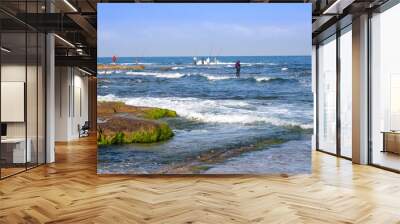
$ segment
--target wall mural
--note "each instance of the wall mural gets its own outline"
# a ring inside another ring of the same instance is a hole
[[[313,99],[311,87],[311,4],[121,4],[103,3],[98,6],[98,174],[295,174],[311,172],[311,138],[313,131]]]

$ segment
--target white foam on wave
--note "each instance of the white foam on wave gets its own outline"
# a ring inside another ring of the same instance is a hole
[[[229,76],[221,76],[205,75],[201,75],[203,76],[207,78],[207,79],[212,81],[219,80],[234,79],[238,79],[237,77]],[[250,76],[246,77],[242,77],[242,79],[253,79],[258,82],[266,82],[271,80],[274,78],[268,77],[263,77],[257,76],[255,77]],[[240,78],[239,79],[240,81]]]
[[[98,74],[102,75],[106,74],[107,75],[114,73],[114,71],[113,71],[100,70],[99,69]]]
[[[206,78],[211,81],[225,80],[230,79],[238,79],[234,76],[217,75],[207,74],[194,74],[174,73],[167,73],[147,72],[142,72],[130,71],[125,73],[128,75],[147,76],[152,76],[160,78],[164,78],[175,79],[181,78],[185,76],[200,76]],[[261,82],[270,80],[272,78],[268,77],[246,77],[249,78],[254,78],[257,82]]]
[[[213,81],[214,80],[221,80],[232,79],[236,77],[228,76],[220,76],[210,75],[206,75],[202,74],[204,75],[200,75],[208,79],[209,80]]]
[[[254,79],[258,82],[268,81],[271,80],[271,77],[255,77]]]
[[[174,79],[183,77],[185,75],[181,73],[165,73],[147,72],[135,72],[129,71],[131,72],[126,72],[127,75],[147,76],[153,76],[161,78],[174,78]]]
[[[312,124],[305,124],[300,122],[285,118],[290,112],[291,108],[286,105],[275,106],[261,105],[256,101],[252,102],[241,100],[208,100],[196,98],[186,98],[168,97],[164,98],[150,97],[119,98],[111,94],[103,96],[99,96],[98,101],[122,101],[129,105],[166,108],[174,110],[182,117],[193,120],[209,123],[234,123],[247,124],[263,122],[278,126],[299,126],[305,129],[312,128]],[[294,113],[301,113],[301,111],[294,111]]]
[[[232,79],[238,79],[237,77],[232,75],[230,76],[223,75],[205,74],[195,74],[175,73],[168,73],[148,72],[133,71],[129,71],[124,74],[136,76],[151,76],[159,78],[174,79],[183,78],[181,77],[188,76],[200,76],[205,78],[210,81],[216,81]],[[257,81],[258,82],[264,82],[269,81],[274,78],[263,76],[247,76],[244,74],[241,79],[253,79]],[[97,72],[100,74],[111,74],[111,70],[106,72],[101,72],[103,73]]]
[[[272,80],[274,78],[263,76],[258,76],[252,77],[254,76],[248,76],[242,75],[242,78],[239,78],[239,79],[235,76],[221,76],[206,74],[202,74],[199,76],[202,76],[206,78],[211,81],[215,81],[231,79],[237,80],[244,79],[253,79],[258,82],[264,82]]]
[[[236,63],[234,62],[222,62],[218,61],[217,63],[213,63],[213,64],[222,65],[233,65]]]
[[[251,62],[253,63],[246,62],[242,62],[239,64],[244,65],[262,65],[266,63],[260,62]],[[218,62],[215,64],[228,65],[234,65],[237,63],[235,62]]]
[[[242,75],[242,77],[238,79],[237,77],[232,75],[233,76],[222,76],[206,74],[202,74],[199,76],[202,76],[206,78],[211,81],[225,80],[230,79],[240,80],[241,79],[253,79],[258,82],[265,82],[270,80],[273,79],[273,78],[265,76],[254,76]]]
[[[193,76],[197,75],[197,74],[193,74],[175,73],[166,73],[148,72],[136,72],[131,71],[125,73],[129,75],[146,76],[152,76],[160,78],[168,78],[175,79],[180,78],[184,76],[189,76],[193,75]],[[219,80],[232,78],[234,77],[224,76],[219,76],[204,74],[198,74],[198,75],[206,78],[210,80]]]
[[[280,69],[283,71],[285,71],[289,69],[285,67],[284,67]]]
[[[132,63],[119,63],[117,64],[124,65],[152,65],[157,63],[153,63],[139,62],[134,62]]]

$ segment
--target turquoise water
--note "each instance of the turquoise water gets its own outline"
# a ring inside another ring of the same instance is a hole
[[[110,72],[98,71],[98,100],[119,100],[131,105],[161,107],[177,111],[179,117],[166,119],[175,132],[173,139],[160,143],[147,145],[139,144],[116,146],[100,146],[98,152],[98,173],[127,173],[131,174],[163,172],[178,165],[190,163],[208,152],[225,152],[248,146],[254,150],[232,156],[221,161],[209,163],[195,163],[204,167],[200,173],[302,173],[310,171],[310,158],[313,109],[313,99],[311,89],[311,57],[306,56],[274,57],[217,57],[214,65],[194,65],[191,57],[169,57],[119,58],[117,64],[145,64],[145,71],[116,71]],[[235,77],[234,62],[239,59],[242,65],[240,78]],[[99,58],[97,63],[106,64],[111,63],[111,58]],[[280,141],[280,145],[270,146],[269,141]]]

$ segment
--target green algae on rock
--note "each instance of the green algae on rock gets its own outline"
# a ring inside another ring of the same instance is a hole
[[[99,119],[98,128],[98,144],[101,145],[120,144],[143,143],[153,143],[167,140],[173,137],[174,133],[166,122],[160,121],[158,119],[177,116],[176,112],[168,109],[147,107],[139,107],[127,105],[122,102],[98,102],[98,115]]]

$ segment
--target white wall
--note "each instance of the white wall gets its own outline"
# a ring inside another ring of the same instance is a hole
[[[1,109],[3,113],[22,113],[22,121],[18,122],[5,122],[7,125],[7,137],[12,138],[24,138],[26,134],[28,139],[29,147],[31,150],[32,162],[37,162],[36,159],[39,159],[38,163],[44,163],[44,154],[45,147],[44,136],[45,132],[44,129],[45,123],[43,110],[44,110],[44,86],[43,77],[44,75],[41,71],[41,67],[34,66],[14,63],[10,64],[4,63],[1,67],[1,82],[20,82],[26,84],[26,100],[24,94],[25,88],[18,90],[23,96],[22,107],[16,108],[2,107]],[[2,89],[2,94],[10,94],[3,91],[6,89]],[[7,97],[7,95],[2,95],[2,98]],[[26,111],[26,121],[24,115]],[[26,101],[26,108],[25,105],[25,99]],[[12,111],[13,109],[18,111]]]
[[[25,64],[21,65],[15,64],[3,64],[1,67],[1,81],[12,81],[25,82],[26,69]],[[25,122],[10,122],[12,123],[7,123],[7,136],[10,137],[25,137]],[[2,110],[6,110],[8,108],[1,108]]]
[[[68,104],[69,99],[68,90],[70,82],[69,72],[69,68],[65,67],[56,67],[55,70],[55,141],[68,141],[69,124],[68,126],[69,108],[69,102]]]
[[[56,141],[70,141],[79,138],[78,125],[83,125],[85,121],[88,121],[88,78],[81,72],[78,69],[70,67],[56,67],[56,76],[55,107],[55,125],[56,129],[55,138]]]
[[[82,125],[81,126],[86,122],[84,121],[88,121],[88,77],[86,76],[82,76],[83,73],[79,72],[79,70],[75,70],[75,72],[78,71],[79,75],[75,74],[74,81],[74,92],[74,105],[75,103],[74,110],[75,110],[73,114],[74,114],[72,122],[72,127],[76,127],[72,129],[72,134],[73,136],[77,136],[79,135],[77,127],[78,124]]]

